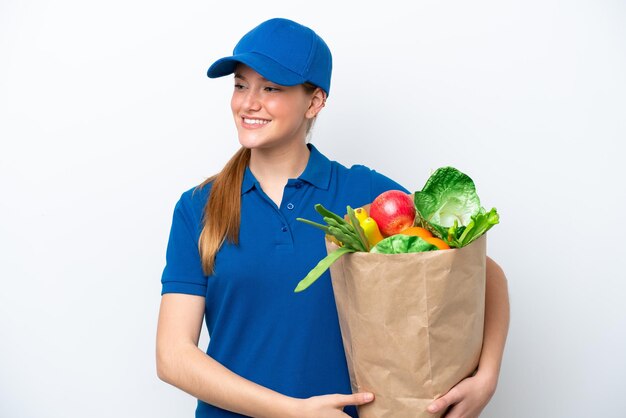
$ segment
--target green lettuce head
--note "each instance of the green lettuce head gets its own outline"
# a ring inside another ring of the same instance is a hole
[[[397,234],[388,237],[380,241],[369,251],[373,253],[390,254],[397,254],[421,252],[437,250],[437,247],[425,241],[421,238],[416,236],[410,236],[401,234]]]
[[[499,217],[495,208],[487,212],[482,208],[472,178],[452,167],[443,167],[436,170],[428,179],[422,191],[415,192],[414,199],[418,220],[425,227],[429,229],[437,236],[445,241],[452,247],[462,247],[469,244],[481,236],[494,225],[499,222]]]

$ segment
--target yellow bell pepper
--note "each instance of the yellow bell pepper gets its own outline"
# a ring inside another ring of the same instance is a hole
[[[354,210],[354,212],[356,217],[359,221],[360,225],[368,216],[368,214],[366,210],[362,208],[358,208]]]
[[[371,247],[375,246],[377,243],[383,239],[382,235],[375,220],[368,216],[364,219],[360,220],[360,224]]]
[[[354,213],[359,222],[360,225],[362,221],[368,217],[368,214],[366,210],[362,208],[356,208],[358,209],[354,209]],[[349,223],[352,224],[352,223],[347,213],[345,216],[344,214],[344,220]]]

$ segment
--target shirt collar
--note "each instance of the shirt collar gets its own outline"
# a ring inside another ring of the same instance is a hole
[[[248,165],[246,165],[246,166],[242,183],[241,193],[242,195],[246,193],[255,187],[257,181],[250,169]]]
[[[314,145],[309,143],[307,146],[310,151],[310,155],[304,171],[299,177],[299,179],[307,182],[320,189],[327,190],[329,187],[332,168],[331,162],[328,158],[318,151]],[[247,165],[246,167],[242,183],[241,194],[243,195],[255,187],[256,187],[258,182]]]
[[[332,168],[331,162],[328,158],[318,151],[314,145],[309,143],[307,145],[310,151],[310,156],[306,168],[299,178],[300,179],[305,181],[320,189],[327,190],[329,187]]]

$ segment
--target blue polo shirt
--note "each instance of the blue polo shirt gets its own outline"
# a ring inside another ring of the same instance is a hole
[[[324,156],[312,144],[308,144],[310,155],[306,168],[299,178],[289,179],[279,207],[264,193],[251,171],[246,169],[241,189],[241,220],[239,245],[225,243],[216,256],[214,274],[208,277],[203,274],[197,245],[202,226],[201,221],[211,184],[194,192],[195,187],[183,193],[175,207],[162,278],[162,293],[184,293],[205,297],[205,317],[210,339],[206,353],[237,374],[285,395],[300,398],[336,393],[349,394],[351,389],[330,277],[328,271],[307,290],[297,294],[293,292],[297,284],[326,254],[323,231],[297,221],[297,216],[322,223],[321,217],[313,208],[318,202],[339,215],[345,214],[347,205],[355,208],[371,202],[378,194],[391,189],[407,190],[392,180],[362,165],[355,165],[348,168]],[[196,417],[237,417],[241,416],[198,401]],[[345,409],[352,417],[357,417],[355,408]]]

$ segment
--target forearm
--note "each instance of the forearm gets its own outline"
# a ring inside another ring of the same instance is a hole
[[[252,417],[263,418],[290,418],[296,416],[295,407],[296,399],[285,396],[250,381],[232,372],[192,344],[181,344],[180,346],[160,355],[160,366],[159,377],[165,381],[201,400],[217,407]]]
[[[485,374],[493,380],[494,390],[497,383],[509,326],[509,299],[505,274],[499,266],[492,260],[487,258],[487,270],[485,304],[484,337],[478,372]]]

